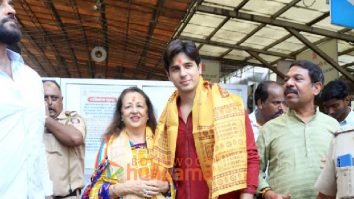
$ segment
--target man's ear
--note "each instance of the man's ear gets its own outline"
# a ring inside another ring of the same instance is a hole
[[[348,96],[344,98],[344,103],[346,106],[350,106],[350,103],[351,101],[349,96]]]
[[[165,71],[166,75],[170,81],[170,75],[168,71],[166,69]]]
[[[313,83],[313,87],[312,85],[314,96],[317,96],[319,94],[322,89],[323,85],[321,82],[320,82]]]
[[[202,73],[202,69],[203,65],[204,64],[200,63],[196,66],[198,67],[198,71],[201,76]]]
[[[258,99],[256,103],[257,108],[261,110],[263,109],[261,108],[263,108],[261,99]]]

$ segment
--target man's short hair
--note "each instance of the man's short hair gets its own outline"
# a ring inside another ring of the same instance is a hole
[[[254,96],[256,106],[258,101],[260,98],[261,102],[265,102],[267,100],[269,93],[268,95],[268,90],[269,86],[273,85],[282,87],[281,86],[281,85],[276,82],[272,81],[262,81],[257,87],[255,91]]]
[[[322,102],[327,101],[332,99],[343,100],[349,95],[349,89],[347,85],[343,82],[338,80],[334,80],[334,81],[329,82],[324,88],[321,93],[320,98]]]
[[[169,43],[166,50],[165,50],[163,58],[164,60],[164,67],[167,72],[169,71],[169,68],[173,59],[177,54],[181,53],[185,53],[191,60],[195,61],[198,66],[201,61],[199,53],[199,52],[194,42],[190,41],[183,41],[179,39],[176,39]]]
[[[50,82],[54,84],[58,87],[58,88],[61,93],[61,88],[59,84],[54,80],[42,80],[42,82],[43,84],[47,82]]]
[[[324,81],[324,77],[323,73],[321,69],[318,65],[306,60],[296,60],[298,61],[294,61],[290,66],[290,68],[294,66],[298,66],[307,70],[308,70],[309,75],[312,83],[314,83],[321,82],[323,85]]]

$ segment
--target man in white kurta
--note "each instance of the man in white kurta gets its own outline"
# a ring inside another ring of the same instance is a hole
[[[15,17],[15,11],[10,1],[5,0],[0,2],[0,95],[0,158],[1,162],[0,167],[0,190],[1,198],[21,199],[42,199],[46,196],[52,195],[52,186],[49,177],[43,141],[44,121],[45,113],[42,82],[38,74],[24,63],[22,57],[18,54],[7,49],[7,46],[15,43],[19,41],[21,37],[21,33],[18,27]]]

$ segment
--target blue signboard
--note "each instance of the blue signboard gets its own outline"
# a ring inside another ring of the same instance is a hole
[[[330,7],[331,23],[337,25],[343,26],[351,28],[354,28],[354,0],[331,0]]]

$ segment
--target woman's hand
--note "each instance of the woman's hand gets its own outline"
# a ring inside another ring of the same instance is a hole
[[[167,181],[155,180],[151,180],[146,183],[150,186],[156,187],[157,188],[156,190],[160,193],[165,193],[169,191],[169,183]]]
[[[125,186],[129,191],[127,191],[138,196],[143,197],[151,198],[151,197],[156,195],[160,193],[160,187],[157,187],[156,184],[151,182],[152,181],[138,180],[133,180],[125,182]]]
[[[165,193],[167,192],[169,188],[169,184],[167,181],[153,180],[145,181],[147,180],[130,180],[122,184],[120,183],[113,185],[110,188],[110,193],[112,197],[122,196],[130,194],[133,194],[142,197],[150,198],[160,193]]]

